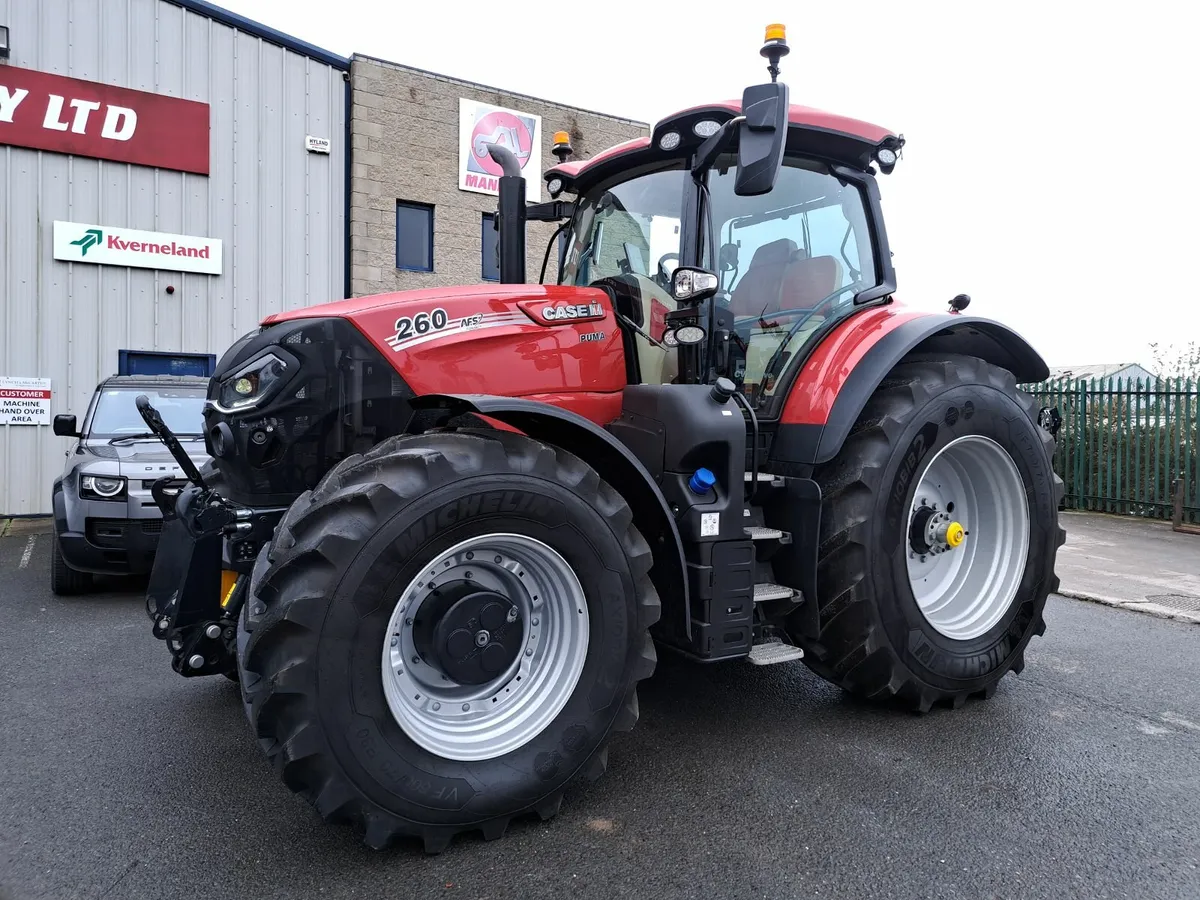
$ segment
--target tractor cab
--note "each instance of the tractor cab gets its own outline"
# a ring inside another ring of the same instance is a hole
[[[787,87],[775,80],[787,48],[783,26],[769,26],[762,54],[770,60],[771,83],[748,87],[742,99],[685,110],[659,121],[650,137],[628,141],[585,161],[566,162],[561,143],[555,146],[562,162],[544,174],[552,198],[575,193],[559,284],[605,289],[613,299],[626,340],[629,383],[708,383],[725,376],[770,419],[799,362],[832,325],[863,305],[888,301],[895,285],[875,180],[875,170],[892,171],[904,139],[878,126],[789,103]]]

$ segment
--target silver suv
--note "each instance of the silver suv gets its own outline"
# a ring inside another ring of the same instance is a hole
[[[162,515],[150,492],[155,481],[168,476],[183,484],[183,474],[163,444],[148,432],[134,401],[141,393],[147,396],[198,466],[208,459],[203,442],[203,411],[208,380],[202,377],[157,375],[153,376],[112,376],[97,386],[80,429],[74,415],[57,415],[52,426],[56,435],[78,439],[68,452],[64,474],[54,482],[52,493],[55,535],[51,558],[51,588],[55,594],[76,594],[90,589],[93,574],[141,575],[150,572],[162,527]]]

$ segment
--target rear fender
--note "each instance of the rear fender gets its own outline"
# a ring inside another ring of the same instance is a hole
[[[1018,384],[1045,380],[1050,373],[1044,360],[1021,335],[1004,325],[988,319],[950,314],[909,315],[897,315],[881,327],[864,333],[858,359],[851,368],[833,371],[834,383],[819,385],[823,392],[833,388],[831,404],[817,416],[811,403],[794,404],[789,396],[770,453],[771,463],[807,466],[828,462],[836,456],[871,396],[890,371],[907,356],[914,353],[974,356],[1012,372]],[[792,386],[792,392],[816,392],[803,370]],[[789,415],[789,409],[802,409],[806,414]],[[826,339],[835,341],[841,328]],[[817,349],[810,360],[817,358],[822,348]],[[853,318],[843,327],[853,328]]]
[[[650,574],[664,607],[664,619],[673,614],[682,620],[687,637],[691,637],[686,568],[680,534],[668,505],[653,477],[627,447],[599,426],[575,413],[538,401],[490,395],[468,394],[427,394],[410,401],[415,409],[443,410],[452,415],[474,414],[490,422],[497,422],[537,440],[552,444],[577,456],[592,466],[607,483],[619,490],[632,509],[636,526],[651,547],[654,562]]]

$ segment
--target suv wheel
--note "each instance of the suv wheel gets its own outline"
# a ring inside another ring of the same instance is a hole
[[[55,595],[62,596],[76,595],[88,592],[93,586],[93,577],[91,573],[77,570],[70,567],[66,562],[62,555],[58,537],[54,535],[51,554],[50,582],[52,591]]]

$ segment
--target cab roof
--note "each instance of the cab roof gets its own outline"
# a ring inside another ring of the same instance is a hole
[[[603,150],[587,160],[575,160],[554,166],[545,172],[544,181],[562,180],[562,190],[582,193],[595,183],[625,170],[660,161],[679,158],[703,141],[691,130],[701,121],[712,120],[720,124],[741,114],[741,101],[730,100],[689,108],[668,116],[656,123],[649,137],[639,137]],[[787,153],[825,159],[865,170],[870,165],[873,154],[885,141],[899,141],[899,136],[886,128],[863,121],[806,106],[791,104],[789,110]],[[659,150],[659,142],[662,135],[672,131],[681,135],[680,146],[670,151]]]

